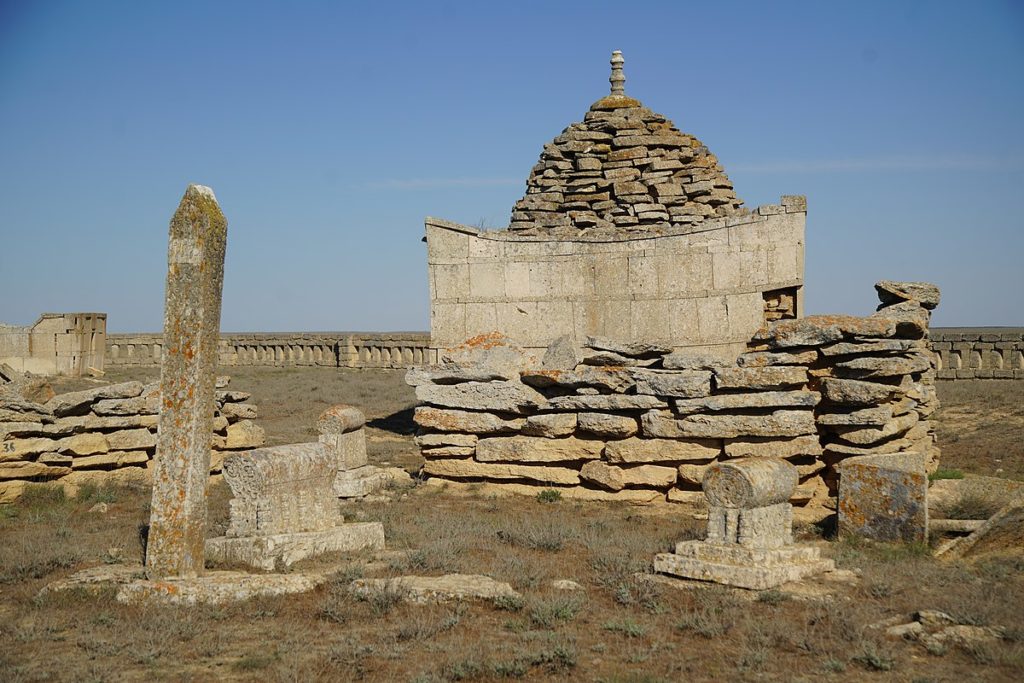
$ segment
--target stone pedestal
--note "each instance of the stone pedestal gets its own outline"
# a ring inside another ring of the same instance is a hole
[[[706,541],[685,541],[677,544],[675,552],[656,555],[654,562],[655,571],[684,578],[707,581],[756,590],[768,589],[834,568],[833,561],[821,558],[817,547],[794,545],[792,535],[792,508],[788,501],[797,483],[797,468],[784,460],[742,459],[713,465],[704,477],[702,484],[709,506],[708,530]]]
[[[367,464],[365,437],[365,416],[361,411],[353,406],[340,404],[330,407],[318,420],[317,427],[320,431],[319,442],[335,454],[338,466],[333,486],[335,495],[340,498],[357,498],[366,496],[382,488],[388,479],[388,474],[378,467]]]

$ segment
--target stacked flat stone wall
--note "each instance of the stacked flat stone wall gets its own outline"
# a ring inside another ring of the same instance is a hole
[[[416,332],[400,333],[372,333],[258,333],[221,335],[219,350],[219,365],[224,367],[239,366],[386,368],[404,368],[412,365],[434,362],[437,358],[429,353],[429,334]],[[106,363],[111,367],[159,365],[162,349],[162,334],[108,334],[106,345]]]
[[[567,337],[554,343],[539,360],[522,353],[523,366],[509,360],[518,354],[497,335],[476,338],[442,356],[439,366],[411,369],[407,377],[421,403],[414,413],[426,475],[451,481],[500,483],[508,489],[527,493],[555,487],[567,497],[634,501],[701,502],[700,482],[710,464],[736,457],[784,458],[796,466],[800,479],[790,502],[801,505],[816,501],[826,506],[836,493],[836,465],[854,455],[911,451],[925,453],[931,470],[938,466],[931,417],[937,406],[934,386],[935,358],[927,344],[928,310],[914,301],[903,301],[868,317],[820,316],[769,323],[752,337],[747,351],[730,361],[651,344],[590,338],[580,355]]]
[[[689,226],[651,227],[639,233],[629,230],[591,235],[575,229],[570,236],[525,235],[516,230],[484,231],[433,218],[426,219],[431,316],[432,349],[453,347],[470,338],[499,329],[524,349],[544,350],[554,339],[568,334],[578,345],[591,335],[626,341],[653,341],[676,348],[691,348],[733,358],[767,318],[801,316],[804,261],[805,197],[786,196],[779,205],[763,206],[749,214],[707,219]],[[779,300],[789,300],[789,311],[778,310]]]
[[[160,395],[158,383],[127,382],[89,390],[57,395],[44,404],[23,400],[9,392],[0,398],[0,499],[6,491],[22,488],[26,482],[53,481],[73,486],[111,476],[114,481],[149,480],[156,448]],[[261,446],[264,442],[264,430],[253,421],[257,415],[257,406],[248,402],[249,393],[217,389],[211,473],[219,473],[225,454]]]
[[[1014,328],[997,331],[982,329],[959,328],[951,330],[934,330],[931,335],[932,346],[938,357],[938,378],[942,380],[965,379],[1024,379],[1024,329]]]

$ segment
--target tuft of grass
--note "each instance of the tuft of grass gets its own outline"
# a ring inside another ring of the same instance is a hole
[[[758,593],[756,600],[765,604],[778,605],[790,599],[790,595],[777,589],[768,589]]]
[[[891,653],[881,649],[873,642],[868,641],[863,643],[859,653],[852,657],[853,661],[870,671],[890,671],[894,669],[896,663]]]
[[[646,628],[642,625],[628,618],[607,622],[601,627],[607,632],[618,633],[628,638],[639,638],[646,634]]]
[[[965,493],[949,504],[944,510],[948,519],[985,520],[995,514],[1002,506],[1002,502],[996,498],[975,493]]]
[[[539,492],[536,497],[537,501],[543,503],[558,503],[562,498],[562,493],[553,489],[546,489]]]
[[[929,481],[936,481],[946,479],[963,479],[965,474],[961,471],[956,469],[946,469],[940,468],[928,476]]]
[[[559,596],[537,602],[532,605],[529,612],[529,619],[532,624],[540,628],[551,629],[562,623],[573,620],[581,611],[585,601],[581,596],[573,595]]]

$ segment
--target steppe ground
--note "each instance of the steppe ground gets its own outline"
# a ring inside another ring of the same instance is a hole
[[[838,584],[832,601],[804,601],[783,591],[766,591],[751,600],[726,589],[680,590],[640,580],[633,573],[648,569],[653,554],[669,550],[677,540],[701,537],[703,524],[672,505],[653,508],[519,498],[451,497],[427,487],[390,491],[391,501],[354,504],[345,513],[354,519],[383,521],[390,551],[376,558],[354,558],[331,583],[309,594],[220,607],[169,608],[121,606],[109,594],[36,597],[43,585],[87,566],[139,559],[138,529],[147,519],[148,494],[145,490],[84,488],[74,500],[43,487],[0,514],[0,681],[66,680],[455,681],[463,680],[706,681],[737,680],[802,681],[1018,681],[1024,679],[1024,556],[1020,553],[969,563],[940,563],[925,548],[822,540],[823,530],[809,525],[799,530],[803,541],[820,543],[840,567],[862,573],[855,585]],[[252,392],[271,444],[313,440],[313,420],[326,406],[343,401],[367,412],[370,459],[415,471],[419,460],[411,441],[413,396],[400,371],[341,371],[333,369],[231,368],[232,388]],[[1024,381],[978,381],[939,384],[944,406],[938,416],[944,469],[1024,480]],[[345,590],[353,577],[480,572],[511,583],[525,598],[498,605],[471,603],[418,607],[399,603],[393,594],[359,602]],[[969,647],[925,648],[918,643],[889,638],[871,624],[922,609],[942,609],[962,623],[1002,627],[1002,640]],[[211,535],[225,528],[229,493],[222,483],[211,490]],[[108,372],[107,381],[156,377],[156,369]],[[585,590],[559,593],[549,585],[555,579],[575,579]],[[992,501],[968,500],[959,505],[961,514],[981,514]],[[89,512],[99,501],[108,503],[106,513]],[[81,388],[73,381],[59,389]]]

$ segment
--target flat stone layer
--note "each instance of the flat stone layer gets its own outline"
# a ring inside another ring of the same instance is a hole
[[[343,524],[333,528],[319,531],[261,536],[235,537],[219,537],[206,540],[205,552],[209,561],[225,564],[242,564],[266,571],[282,570],[303,559],[331,552],[353,552],[366,549],[381,550],[385,547],[383,524],[377,522]]]
[[[691,541],[677,545],[676,554],[666,553],[655,555],[654,568],[656,572],[755,590],[766,590],[822,572],[834,570],[835,566],[833,560],[821,559],[817,547],[793,546],[767,551],[750,550],[737,545],[719,546],[698,541]]]
[[[206,519],[206,490],[210,465],[215,386],[227,222],[210,188],[190,184],[170,224],[160,395],[161,404],[146,563],[148,578],[193,577],[203,572]]]

